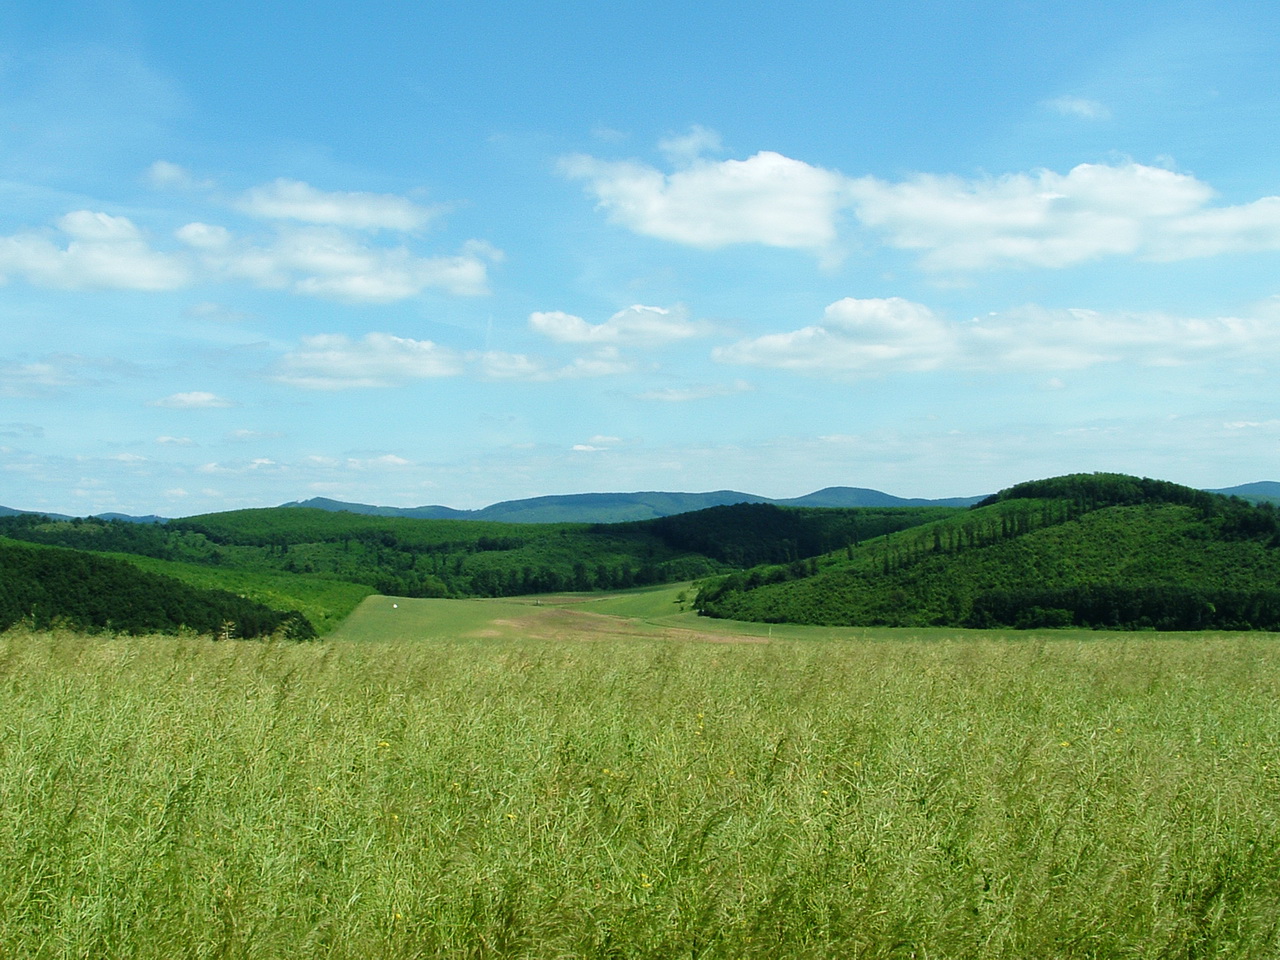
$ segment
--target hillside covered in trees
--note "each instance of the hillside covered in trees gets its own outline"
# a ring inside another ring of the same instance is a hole
[[[522,523],[390,517],[296,507],[235,511],[152,524],[23,515],[0,517],[6,564],[0,586],[0,624],[21,617],[63,618],[89,626],[124,630],[190,627],[209,633],[234,620],[241,636],[329,629],[370,591],[399,596],[467,598],[618,589],[689,580],[701,581],[695,605],[703,615],[744,620],[840,625],[1280,629],[1280,513],[1266,501],[1257,504],[1160,481],[1110,474],[1082,474],[1021,483],[970,507],[814,508],[743,502],[649,520],[610,524]]]
[[[1280,629],[1280,515],[1270,503],[1254,504],[1165,482],[1111,474],[1070,475],[1016,485],[963,511],[799,564],[758,566],[703,585],[694,604],[704,615],[746,620],[841,625],[1012,627],[1082,627],[1136,629]]]
[[[695,579],[765,563],[791,563],[947,515],[955,508],[787,508],[745,502],[654,520],[615,524],[519,524],[371,516],[303,508],[277,508],[219,513],[153,525],[98,519],[56,519],[30,514],[0,517],[0,538],[62,549],[46,553],[40,573],[23,580],[36,562],[24,554],[0,584],[1,606],[18,617],[63,618],[90,626],[133,629],[120,603],[103,612],[84,606],[89,596],[106,592],[134,599],[140,609],[146,592],[173,599],[180,580],[204,590],[218,586],[234,601],[242,595],[276,611],[306,609],[300,620],[331,625],[369,591],[409,597],[487,597],[624,588]],[[195,614],[152,616],[146,629],[174,629],[181,624],[204,631],[213,620]],[[169,576],[164,582],[139,578],[138,565]],[[196,611],[195,600],[185,596],[168,607]],[[277,626],[243,627],[240,636],[276,630]],[[245,610],[229,618],[249,625],[251,616]]]
[[[59,621],[83,630],[128,633],[172,632],[185,628],[214,636],[253,638],[275,635],[298,640],[315,638],[317,632],[305,616],[295,611],[280,611],[227,591],[197,588],[173,578],[143,571],[128,562],[72,549],[30,546],[0,539],[0,630],[25,619],[38,629]]]
[[[0,535],[35,543],[228,569],[285,572],[364,584],[382,593],[413,597],[485,597],[622,588],[693,579],[764,563],[788,563],[947,515],[955,508],[790,508],[744,503],[646,521],[616,524],[514,524],[471,521],[392,518],[301,508],[272,508],[205,515],[151,525],[87,519],[57,521],[30,515],[0,518]]]

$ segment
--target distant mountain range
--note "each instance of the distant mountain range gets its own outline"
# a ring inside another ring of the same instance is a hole
[[[780,506],[841,507],[970,506],[982,497],[937,499],[905,499],[870,489],[832,486],[798,498],[776,499],[729,490],[699,493],[646,492],[624,493],[596,493],[548,496],[502,502],[477,510],[464,511],[437,505],[408,508],[377,506],[319,498],[282,504],[283,507],[304,507],[369,515],[434,519],[455,519],[529,523],[571,522],[612,523],[651,519],[739,503],[766,503]]]
[[[971,506],[985,498],[981,496],[936,499],[902,498],[872,489],[852,487],[827,487],[798,498],[776,499],[729,490],[700,493],[659,492],[599,493],[547,496],[500,502],[478,510],[460,510],[438,505],[403,508],[339,501],[321,497],[285,503],[280,507],[301,507],[376,516],[439,519],[480,520],[525,523],[579,522],[612,523],[651,519],[737,503],[768,503],[780,506],[845,507]],[[1263,481],[1207,491],[1236,496],[1255,502],[1266,501],[1280,504],[1280,482]],[[97,517],[143,523],[159,523],[167,519],[153,515],[142,516],[108,513]],[[43,513],[0,506],[0,517],[26,513]],[[55,519],[72,519],[65,515],[45,514]]]
[[[119,520],[138,523],[165,523],[169,518],[154,515],[136,516],[119,513],[105,513],[93,515],[100,519],[109,520]],[[56,520],[66,520],[75,519],[71,516],[38,511],[23,510],[0,506],[0,516],[10,516],[33,513],[49,517]]]

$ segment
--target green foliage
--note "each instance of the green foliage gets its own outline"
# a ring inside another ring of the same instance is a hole
[[[375,592],[371,586],[317,576],[268,570],[253,570],[161,560],[124,554],[112,555],[142,569],[176,579],[196,587],[224,591],[253,600],[277,610],[297,610],[313,624],[320,635],[327,635],[354,610],[362,600]]]
[[[126,562],[70,549],[34,547],[0,540],[0,630],[24,619],[36,627],[62,621],[82,629],[129,633],[172,632],[187,629],[206,634],[250,638],[281,634],[293,639],[312,639],[317,635],[311,623],[297,611],[280,612],[232,593],[196,588],[175,579],[143,571]]]
[[[25,540],[89,550],[131,553],[184,566],[171,568],[176,576],[204,582],[191,566],[255,574],[267,582],[283,574],[360,584],[384,594],[409,597],[496,597],[571,591],[614,590],[697,579],[766,560],[791,562],[952,512],[944,508],[802,509],[740,504],[655,520],[620,524],[524,524],[373,516],[306,508],[245,510],[188,518],[137,530],[138,525],[95,520],[57,522],[44,517],[0,518],[0,531]],[[239,592],[266,598],[271,591],[240,583]],[[323,625],[333,619],[332,614],[312,618]]]
[[[1081,512],[1108,506],[1128,506],[1144,504],[1177,504],[1193,506],[1210,513],[1216,503],[1227,499],[1171,482],[1111,473],[1092,473],[1067,475],[1017,484],[979,502],[976,507],[988,506],[994,503],[1015,499],[1048,499],[1069,501]]]
[[[1280,629],[1277,595],[1280,583],[1280,518],[1272,506],[1214,495],[1159,481],[1105,474],[1064,477],[1018,485],[972,509],[797,566],[762,566],[706,584],[696,598],[697,609],[710,616],[771,622],[890,625],[1072,626],[1135,629]]]
[[[2,957],[454,958],[543,957],[822,960],[924,956],[936,960],[1276,957],[1280,919],[1280,650],[1270,637],[1019,639],[950,632],[943,643],[910,639],[741,645],[667,643],[631,636],[598,644],[438,639],[429,643],[217,644],[190,638],[108,639],[16,631],[0,636],[0,951]]]
[[[749,567],[761,564],[784,564],[830,552],[878,536],[919,525],[955,513],[953,508],[926,507],[866,508],[784,508],[768,504],[738,504],[668,517],[630,526],[656,535],[672,548],[693,551],[736,567]]]

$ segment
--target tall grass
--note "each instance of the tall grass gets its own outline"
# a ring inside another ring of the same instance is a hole
[[[725,644],[489,642],[254,644],[187,638],[108,639],[16,631],[0,636],[0,957],[674,957],[1165,958],[1280,956],[1280,650],[1272,637],[1052,640],[973,635],[938,641]]]

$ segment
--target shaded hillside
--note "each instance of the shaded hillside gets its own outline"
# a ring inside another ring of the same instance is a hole
[[[202,589],[168,577],[142,571],[130,563],[75,550],[26,545],[0,539],[0,630],[24,619],[39,627],[62,621],[80,629],[131,633],[174,632],[184,627],[205,634],[250,638],[281,634],[293,639],[310,639],[316,635],[312,624],[300,613],[279,611],[225,591]]]
[[[1269,502],[1275,505],[1280,505],[1280,482],[1270,481],[1259,481],[1261,482],[1248,483],[1229,488],[1214,490],[1210,492],[1239,497],[1256,503]]]
[[[1017,485],[972,509],[820,559],[806,569],[772,566],[734,574],[702,588],[696,604],[706,615],[748,620],[846,625],[1067,626],[1179,629],[1224,628],[1280,629],[1280,524],[1274,509],[1167,483],[1117,475],[1077,475]]]
[[[738,568],[765,563],[786,563],[813,557],[886,534],[911,528],[955,513],[953,508],[940,507],[822,508],[785,508],[770,504],[737,504],[622,526],[618,530],[632,529],[658,538],[670,548],[692,551]]]

